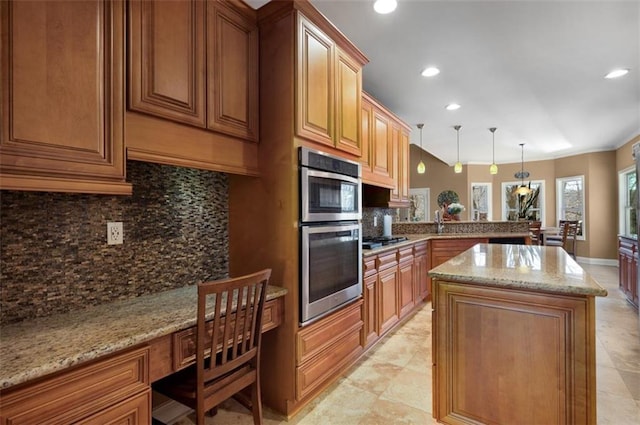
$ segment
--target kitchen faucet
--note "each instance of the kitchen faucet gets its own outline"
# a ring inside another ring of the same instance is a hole
[[[444,225],[441,211],[440,210],[436,210],[435,213],[435,222],[437,225],[437,233],[439,234],[443,233],[444,227]]]

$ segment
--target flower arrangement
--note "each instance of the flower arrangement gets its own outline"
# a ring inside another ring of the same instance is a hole
[[[457,193],[455,191],[451,190],[444,190],[438,195],[437,200],[439,206],[441,207],[449,205],[453,203],[458,203],[459,201],[459,197]]]
[[[460,214],[463,211],[465,211],[465,206],[459,203],[455,202],[450,204],[449,204],[447,208],[447,212],[452,215]]]

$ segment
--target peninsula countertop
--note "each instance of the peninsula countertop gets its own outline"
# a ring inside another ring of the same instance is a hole
[[[478,244],[455,257],[429,271],[429,276],[437,279],[499,287],[571,295],[606,296],[607,292],[560,247],[529,245]]]
[[[197,285],[191,285],[176,289],[101,305],[83,310],[25,321],[0,327],[0,389],[4,389],[66,368],[110,354],[195,325],[197,308]],[[286,295],[287,290],[278,286],[268,285],[266,301]]]
[[[395,243],[372,249],[363,249],[363,256],[365,257],[381,253],[390,250],[395,249],[414,244],[418,242],[430,240],[444,240],[467,239],[498,239],[521,238],[529,237],[529,232],[486,232],[484,233],[440,233],[412,234],[398,234],[393,236],[400,236],[407,237],[406,241]]]

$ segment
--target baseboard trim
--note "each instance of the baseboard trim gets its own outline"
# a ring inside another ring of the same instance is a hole
[[[596,265],[611,266],[615,266],[615,267],[619,266],[618,261],[617,259],[592,258],[586,257],[577,257],[577,262],[582,262],[588,264]]]

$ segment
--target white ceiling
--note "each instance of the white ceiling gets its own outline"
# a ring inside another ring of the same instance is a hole
[[[509,1],[399,0],[396,11],[386,16],[373,12],[373,0],[310,0],[314,5],[370,59],[363,71],[363,88],[412,127],[411,143],[420,144],[420,134],[415,124],[424,123],[422,141],[424,150],[452,165],[457,157],[455,125],[460,124],[460,159],[463,163],[490,164],[492,159],[490,127],[498,127],[495,136],[495,157],[497,163],[519,162],[521,157],[520,143],[525,143],[524,151],[525,161],[562,157],[581,153],[615,149],[640,133],[640,0],[617,1],[549,0]],[[627,76],[612,81],[603,78],[608,71],[619,67],[632,69]],[[430,65],[439,67],[441,74],[431,78],[421,77],[420,71]],[[463,105],[458,111],[448,111],[443,108],[452,101]],[[267,1],[249,0],[249,4],[257,8]]]

